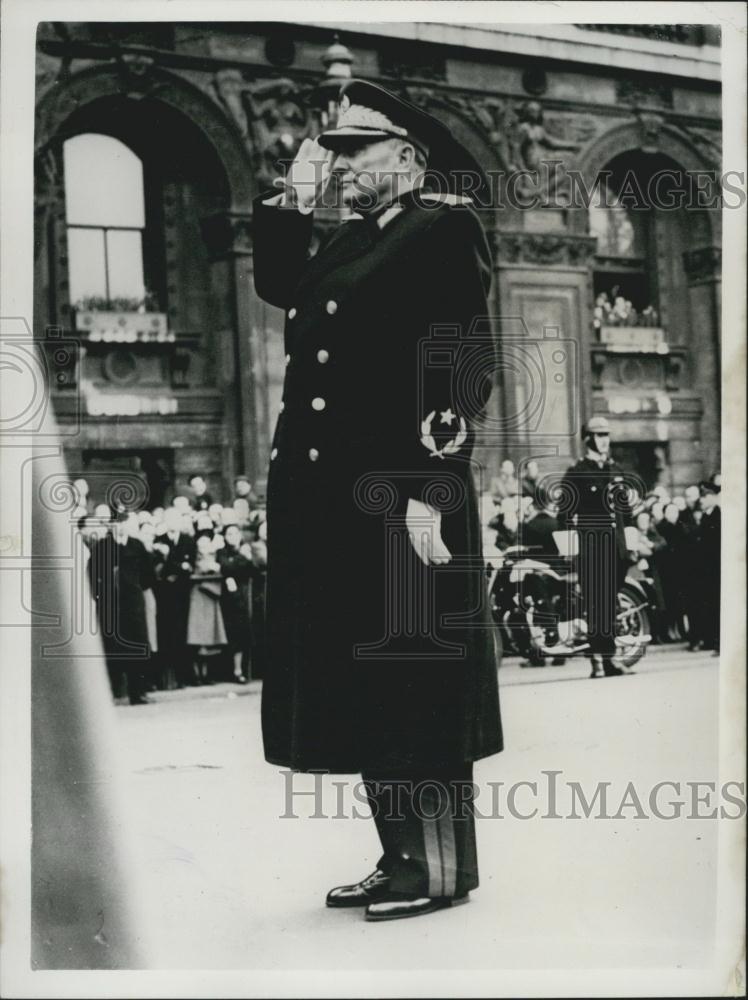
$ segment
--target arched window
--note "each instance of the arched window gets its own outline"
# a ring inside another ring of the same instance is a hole
[[[625,155],[614,160],[599,181],[589,208],[589,231],[597,240],[593,278],[595,296],[594,325],[596,329],[611,326],[658,326],[660,318],[659,290],[656,272],[653,211],[645,201],[641,203],[632,196],[647,179],[647,166]]]
[[[145,206],[142,162],[124,143],[107,135],[86,132],[64,142],[65,197],[69,269],[70,299],[72,306],[91,308],[135,308],[146,299],[146,289],[143,261],[143,239],[145,227]]]
[[[645,257],[647,252],[646,239],[646,221],[640,212],[631,211],[619,203],[619,199],[615,193],[603,190],[597,200],[592,203],[589,210],[590,224],[590,233],[597,238],[597,256],[609,259],[639,260]]]

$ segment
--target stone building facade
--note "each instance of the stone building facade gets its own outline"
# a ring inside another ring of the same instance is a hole
[[[481,211],[496,257],[491,303],[501,360],[480,456],[493,476],[503,458],[542,458],[550,468],[563,465],[578,451],[580,423],[594,413],[609,417],[620,458],[649,485],[686,486],[720,467],[720,210],[716,204],[631,207],[629,194],[674,171],[707,178],[720,171],[721,111],[718,34],[709,26],[475,26],[435,24],[244,23],[41,24],[38,31],[35,220],[35,332],[49,343],[54,401],[62,427],[79,422],[78,432],[66,437],[70,472],[88,477],[97,500],[111,478],[127,473],[141,478],[154,505],[185,489],[190,472],[203,471],[213,495],[227,497],[233,475],[245,471],[262,487],[283,378],[282,315],[255,296],[252,279],[251,204],[301,143],[334,115],[337,86],[346,73],[380,82],[440,116],[494,177],[518,177],[516,198]],[[610,199],[590,208],[573,196],[602,178]],[[55,352],[55,338],[79,343],[74,352]],[[333,211],[319,215],[319,231],[337,222]]]

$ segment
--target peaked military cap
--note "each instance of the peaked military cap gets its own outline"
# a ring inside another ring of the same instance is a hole
[[[592,434],[610,434],[610,426],[606,418],[599,416],[591,418],[584,427],[583,432],[583,437]]]
[[[458,141],[447,127],[431,114],[380,86],[363,80],[353,79],[343,84],[340,93],[340,108],[336,127],[320,133],[318,141],[325,149],[336,150],[346,141],[354,138],[376,142],[388,138],[404,138],[420,148],[427,160],[429,185],[449,194],[464,192],[479,197],[483,202],[489,193],[489,185],[485,173],[471,153]]]

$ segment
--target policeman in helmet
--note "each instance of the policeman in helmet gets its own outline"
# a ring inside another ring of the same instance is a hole
[[[591,678],[618,676],[631,671],[614,665],[617,592],[625,579],[628,562],[624,518],[629,511],[630,501],[623,471],[610,457],[610,425],[604,417],[593,416],[582,429],[585,455],[567,470],[560,487],[559,526],[563,529],[576,529],[579,539],[579,578],[586,614],[592,666]]]

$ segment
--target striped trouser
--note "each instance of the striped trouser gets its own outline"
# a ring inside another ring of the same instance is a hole
[[[377,866],[391,875],[390,890],[407,896],[448,897],[459,896],[478,886],[478,879],[473,798],[472,763],[435,777],[432,772],[366,773],[362,775],[368,798],[384,853]]]

